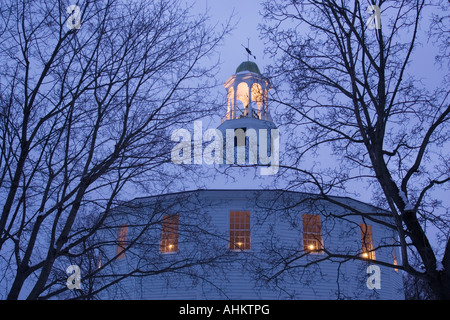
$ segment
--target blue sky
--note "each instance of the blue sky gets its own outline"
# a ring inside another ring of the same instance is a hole
[[[247,54],[243,46],[250,42],[250,48],[256,59],[250,57],[250,60],[256,62],[263,73],[266,66],[270,63],[264,55],[264,41],[259,39],[258,25],[261,21],[261,17],[260,13],[262,9],[261,1],[249,0],[229,0],[225,1],[213,0],[196,0],[194,7],[197,12],[205,12],[206,9],[211,19],[210,24],[224,24],[232,16],[232,23],[234,27],[231,33],[227,35],[219,50],[221,64],[217,80],[220,84],[225,83],[235,72],[240,63],[247,60]],[[261,183],[268,185],[273,185],[273,176],[261,176],[257,173],[258,179],[254,180],[255,169],[248,169],[244,170],[236,168],[231,170],[231,172],[236,180],[228,179],[220,175],[215,175],[214,179],[210,179],[205,182],[207,187],[212,189],[217,188],[258,188]],[[224,104],[222,112],[215,118],[219,122],[203,123],[203,131],[211,127],[217,127],[220,123],[220,119],[226,112],[226,105]],[[219,94],[223,94],[224,100],[226,95],[225,88],[221,85],[217,89]],[[193,128],[185,128],[192,131]],[[204,169],[207,170],[206,165]]]
[[[225,23],[230,16],[234,15],[233,21],[235,26],[230,35],[226,37],[221,47],[218,49],[220,53],[221,66],[217,79],[219,83],[224,83],[235,71],[238,65],[243,61],[247,60],[247,55],[242,45],[247,45],[248,38],[250,41],[250,48],[256,57],[256,62],[252,57],[250,60],[255,61],[263,73],[265,68],[273,62],[269,57],[264,55],[264,40],[260,38],[260,33],[257,26],[262,22],[262,1],[250,0],[229,0],[225,1],[215,0],[188,0],[187,3],[195,3],[195,9],[202,13],[207,9],[211,19],[211,23]],[[420,36],[421,43],[417,46],[413,55],[411,72],[415,76],[420,77],[432,89],[440,84],[443,76],[447,70],[446,68],[441,69],[435,64],[434,57],[436,50],[433,43],[428,42],[426,36],[426,26],[422,26],[420,31],[421,37]],[[261,177],[260,181],[252,181],[247,177],[242,178],[241,175],[238,175],[239,180],[232,184],[230,182],[222,183],[218,176],[208,182],[208,187],[214,188],[225,187],[229,188],[238,187],[258,187],[260,182],[270,185],[272,184],[272,180],[270,176]],[[280,128],[280,148],[283,149],[283,128]],[[222,85],[217,88],[217,91],[225,97],[226,92]],[[269,104],[269,109],[272,115],[276,106]],[[226,107],[224,104],[222,113],[216,116],[222,117],[226,111]],[[365,196],[363,201],[370,201],[371,194]],[[426,8],[425,13],[426,19],[430,17],[429,13]],[[221,122],[208,124],[210,126],[218,126]]]
[[[256,57],[256,62],[262,72],[268,63],[264,56],[264,41],[259,39],[258,25],[261,21],[261,17],[259,13],[262,9],[261,1],[249,0],[229,0],[225,1],[213,0],[197,0],[196,7],[200,10],[208,9],[213,22],[225,22],[234,13],[233,23],[235,23],[235,27],[231,34],[226,38],[220,50],[222,65],[219,80],[225,82],[234,72],[240,63],[247,60],[247,55],[242,45],[247,45],[250,38],[250,48]],[[255,61],[252,57],[250,60]]]
[[[260,39],[258,25],[263,21],[260,13],[262,9],[261,1],[251,0],[229,0],[225,1],[215,0],[197,0],[196,7],[203,12],[207,7],[213,22],[223,22],[234,13],[234,21],[236,25],[231,34],[226,38],[220,51],[222,65],[218,77],[218,81],[223,83],[233,74],[237,66],[243,61],[247,60],[247,55],[242,45],[247,45],[248,38],[250,38],[250,48],[256,57],[256,62],[263,73],[265,68],[273,62],[264,53],[264,40]],[[434,59],[437,49],[432,41],[427,41],[427,26],[423,25],[419,31],[420,37],[420,42],[413,53],[411,74],[423,80],[424,84],[432,90],[442,84],[443,77],[448,72],[448,68],[441,68],[436,64]],[[217,176],[206,183],[208,188],[243,188],[258,187],[260,183],[264,185],[273,187],[273,177],[265,176],[255,180],[250,179],[254,170],[248,176],[237,175],[237,181],[231,183]],[[370,202],[372,194],[362,191],[360,200]],[[439,191],[438,198],[447,203],[445,191]],[[437,10],[432,8],[427,8],[424,13],[425,19],[429,19],[431,15],[428,10]],[[280,148],[283,149],[283,132],[281,127],[280,134]],[[268,105],[272,115],[274,106]],[[220,91],[225,95],[225,89],[221,86]]]

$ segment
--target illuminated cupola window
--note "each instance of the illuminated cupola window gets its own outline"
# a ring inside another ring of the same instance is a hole
[[[249,117],[268,121],[272,121],[268,108],[267,98],[268,92],[271,88],[269,80],[262,75],[256,63],[249,61],[245,61],[240,64],[236,70],[236,73],[230,77],[224,86],[227,91],[227,114],[222,118],[222,122],[228,120],[239,119],[243,117]]]
[[[270,166],[270,171],[262,168],[263,174],[274,174],[278,171],[279,157],[279,151],[278,147],[279,139],[279,135],[277,127],[273,121],[268,108],[268,92],[271,88],[270,80],[262,75],[256,63],[249,61],[245,61],[240,64],[236,70],[236,73],[231,76],[224,85],[227,92],[227,105],[226,113],[217,129],[222,133],[223,140],[224,160],[224,164],[238,164]]]

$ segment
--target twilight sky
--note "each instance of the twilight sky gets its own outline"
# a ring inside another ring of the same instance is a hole
[[[211,19],[210,24],[218,23],[218,25],[223,24],[232,16],[233,31],[225,39],[222,46],[219,48],[221,65],[217,79],[220,84],[225,83],[235,72],[240,63],[247,60],[247,54],[243,46],[247,46],[249,40],[250,42],[250,48],[256,59],[250,57],[250,60],[256,62],[262,73],[269,62],[264,55],[264,41],[259,39],[258,25],[261,21],[261,16],[259,12],[262,11],[261,1],[251,0],[229,0],[225,1],[213,0],[196,0],[194,8],[202,13],[207,10]],[[240,188],[244,189],[260,187],[261,182],[266,186],[273,185],[273,176],[261,176],[258,170],[254,180],[255,169],[247,169],[245,170],[234,168],[228,172],[237,180],[227,179],[223,176],[217,175],[205,182],[208,188]],[[203,124],[203,132],[207,129],[217,127],[220,123],[220,119],[226,112],[226,105],[224,104],[223,108],[217,118],[217,123]],[[226,92],[224,87],[221,85],[217,89],[219,94],[222,94],[225,100]],[[187,129],[192,131],[192,127]],[[280,140],[280,147],[282,143]]]
[[[224,23],[234,13],[235,27],[231,34],[226,37],[223,45],[219,48],[221,65],[217,80],[222,84],[234,73],[238,65],[247,59],[247,55],[242,45],[246,45],[250,38],[250,48],[257,59],[249,58],[257,63],[262,73],[267,66],[273,62],[270,58],[264,55],[264,40],[260,39],[260,34],[257,27],[262,21],[261,13],[262,9],[261,1],[253,0],[229,0],[225,1],[215,0],[185,0],[189,3],[195,3],[195,9],[201,12],[208,10],[212,23]],[[448,72],[448,68],[440,68],[435,63],[434,57],[437,50],[433,42],[427,41],[427,29],[424,25],[419,32],[420,43],[413,52],[411,73],[419,78],[432,89],[438,87],[442,82],[442,78]],[[257,173],[254,180],[254,169],[249,169],[247,174],[243,175],[242,170],[232,169],[236,180],[226,180],[223,176],[217,175],[205,182],[207,188],[258,188],[262,185],[275,188],[273,176],[262,176]],[[361,195],[360,200],[370,202],[372,196],[370,192],[364,192],[364,188],[357,188]],[[289,137],[289,134],[285,134],[280,127],[280,150],[283,150],[284,139]],[[429,10],[437,10],[428,8],[424,12],[425,19],[429,19],[431,15]],[[226,93],[224,87],[220,86],[217,91],[225,97]],[[333,159],[327,158],[322,160],[333,167]],[[275,105],[269,103],[269,110],[273,116]],[[226,112],[226,105],[218,116],[223,116]],[[211,123],[207,126],[214,127],[221,123]],[[440,197],[446,203],[446,196]],[[207,129],[205,124],[203,130]]]
[[[234,17],[233,22],[237,24],[231,34],[226,38],[221,50],[221,59],[222,63],[221,72],[218,79],[224,82],[235,72],[238,65],[247,59],[247,55],[242,45],[246,46],[250,38],[250,48],[256,57],[256,62],[262,72],[268,63],[264,58],[264,45],[263,41],[259,39],[258,25],[261,21],[261,17],[259,13],[262,9],[261,1],[251,0],[229,0],[225,1],[213,0],[196,0],[196,7],[202,11],[208,9],[213,22],[223,22],[234,13]],[[250,60],[255,61],[252,57]]]

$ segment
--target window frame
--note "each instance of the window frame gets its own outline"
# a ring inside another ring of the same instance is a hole
[[[320,214],[313,214],[304,213],[302,216],[302,243],[303,251],[312,254],[324,254],[323,248],[324,250],[322,231],[321,218]]]
[[[231,210],[229,216],[229,241],[228,246],[229,250],[236,251],[247,251],[251,250],[251,215],[250,211],[243,211]]]
[[[124,224],[120,225],[118,229],[117,239],[116,252],[116,260],[120,260],[125,258],[126,246],[128,227],[128,222]]]
[[[161,225],[161,232],[159,250],[160,254],[173,254],[178,252],[179,248],[179,214],[166,214],[168,215],[163,215]]]
[[[376,260],[376,256],[373,241],[373,237],[372,226],[365,223],[360,223],[361,245],[361,257],[366,260]]]

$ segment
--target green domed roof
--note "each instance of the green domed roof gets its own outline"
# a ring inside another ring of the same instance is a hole
[[[261,73],[256,63],[249,61],[245,61],[240,64],[236,70],[236,73],[244,71],[249,71],[254,73],[261,74]]]

